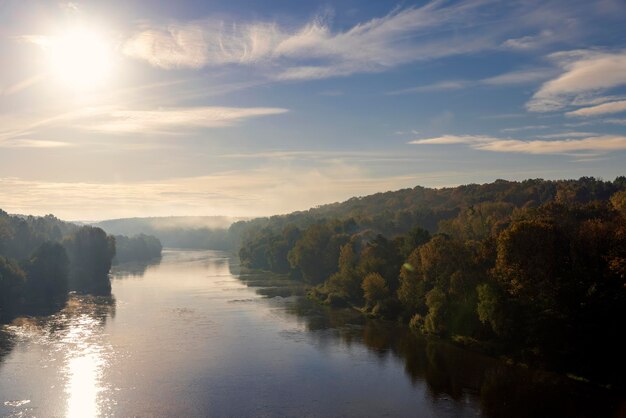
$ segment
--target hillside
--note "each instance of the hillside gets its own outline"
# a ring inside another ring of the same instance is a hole
[[[142,234],[150,235],[158,238],[164,246],[178,248],[221,249],[225,250],[231,248],[230,239],[227,230],[232,223],[243,219],[223,216],[173,216],[168,217],[124,218],[101,221],[92,225],[102,228],[109,234],[130,236]]]
[[[361,197],[354,197],[346,201],[314,207],[308,210],[238,222],[234,223],[231,229],[235,236],[245,236],[253,230],[267,227],[277,232],[289,224],[302,228],[324,219],[348,220],[353,219],[362,229],[369,228],[387,235],[400,234],[415,226],[419,226],[433,233],[438,231],[440,221],[456,217],[461,209],[487,202],[497,202],[507,204],[517,208],[533,208],[550,202],[571,203],[586,203],[596,200],[608,200],[615,192],[626,188],[626,177],[621,176],[612,181],[605,181],[591,177],[583,177],[577,180],[554,180],[532,179],[519,182],[515,181],[497,180],[493,183],[473,184],[437,189],[418,186],[410,189],[383,192]]]
[[[623,330],[619,318],[626,316],[626,178],[620,177],[611,182],[587,178],[563,181],[530,180],[522,182],[497,181],[489,184],[440,189],[417,188],[377,194],[292,214],[237,223],[231,227],[231,233],[241,236],[240,259],[244,266],[286,274],[311,286],[310,296],[331,306],[352,306],[370,315],[408,322],[415,331],[447,338],[528,363],[535,363],[602,382],[625,383],[615,364],[623,365],[623,345],[616,344]]]

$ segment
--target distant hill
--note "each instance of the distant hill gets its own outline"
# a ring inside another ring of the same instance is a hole
[[[232,223],[246,219],[221,216],[172,216],[168,217],[127,218],[106,220],[92,224],[101,228],[110,234],[131,236],[141,234],[151,235],[157,237],[165,247],[185,248],[229,249],[230,241],[228,234],[228,228]]]

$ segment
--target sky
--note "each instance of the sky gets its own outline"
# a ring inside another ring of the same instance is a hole
[[[0,0],[0,208],[10,213],[43,215],[51,213],[66,220],[97,220],[122,217],[185,215],[260,216],[291,212],[367,194],[416,186],[436,187],[532,178],[557,179],[590,176],[611,180],[626,173],[626,4],[623,0],[576,1],[365,1],[139,0],[75,1]]]

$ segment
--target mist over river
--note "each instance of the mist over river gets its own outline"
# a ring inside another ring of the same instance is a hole
[[[224,252],[165,250],[161,262],[150,265],[128,264],[113,270],[112,297],[72,296],[65,310],[50,317],[20,319],[0,328],[0,415],[12,417],[91,416],[191,417],[216,416],[316,416],[507,417],[546,416],[556,417],[619,416],[625,412],[624,402],[607,390],[548,373],[526,370],[440,341],[418,337],[399,324],[369,319],[356,312],[322,307],[302,297],[303,289],[293,282],[269,274],[241,273],[237,261]]]

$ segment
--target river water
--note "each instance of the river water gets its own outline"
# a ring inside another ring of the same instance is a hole
[[[234,416],[374,417],[395,416],[420,417],[618,417],[626,415],[626,404],[610,391],[556,375],[520,368],[435,340],[417,337],[398,324],[367,319],[353,311],[324,308],[301,297],[302,289],[283,278],[262,274],[240,273],[237,263],[222,252],[165,250],[160,264],[120,266],[113,271],[112,297],[72,296],[65,310],[46,318],[22,318],[0,328],[0,416],[73,417],[109,416],[174,417]]]

